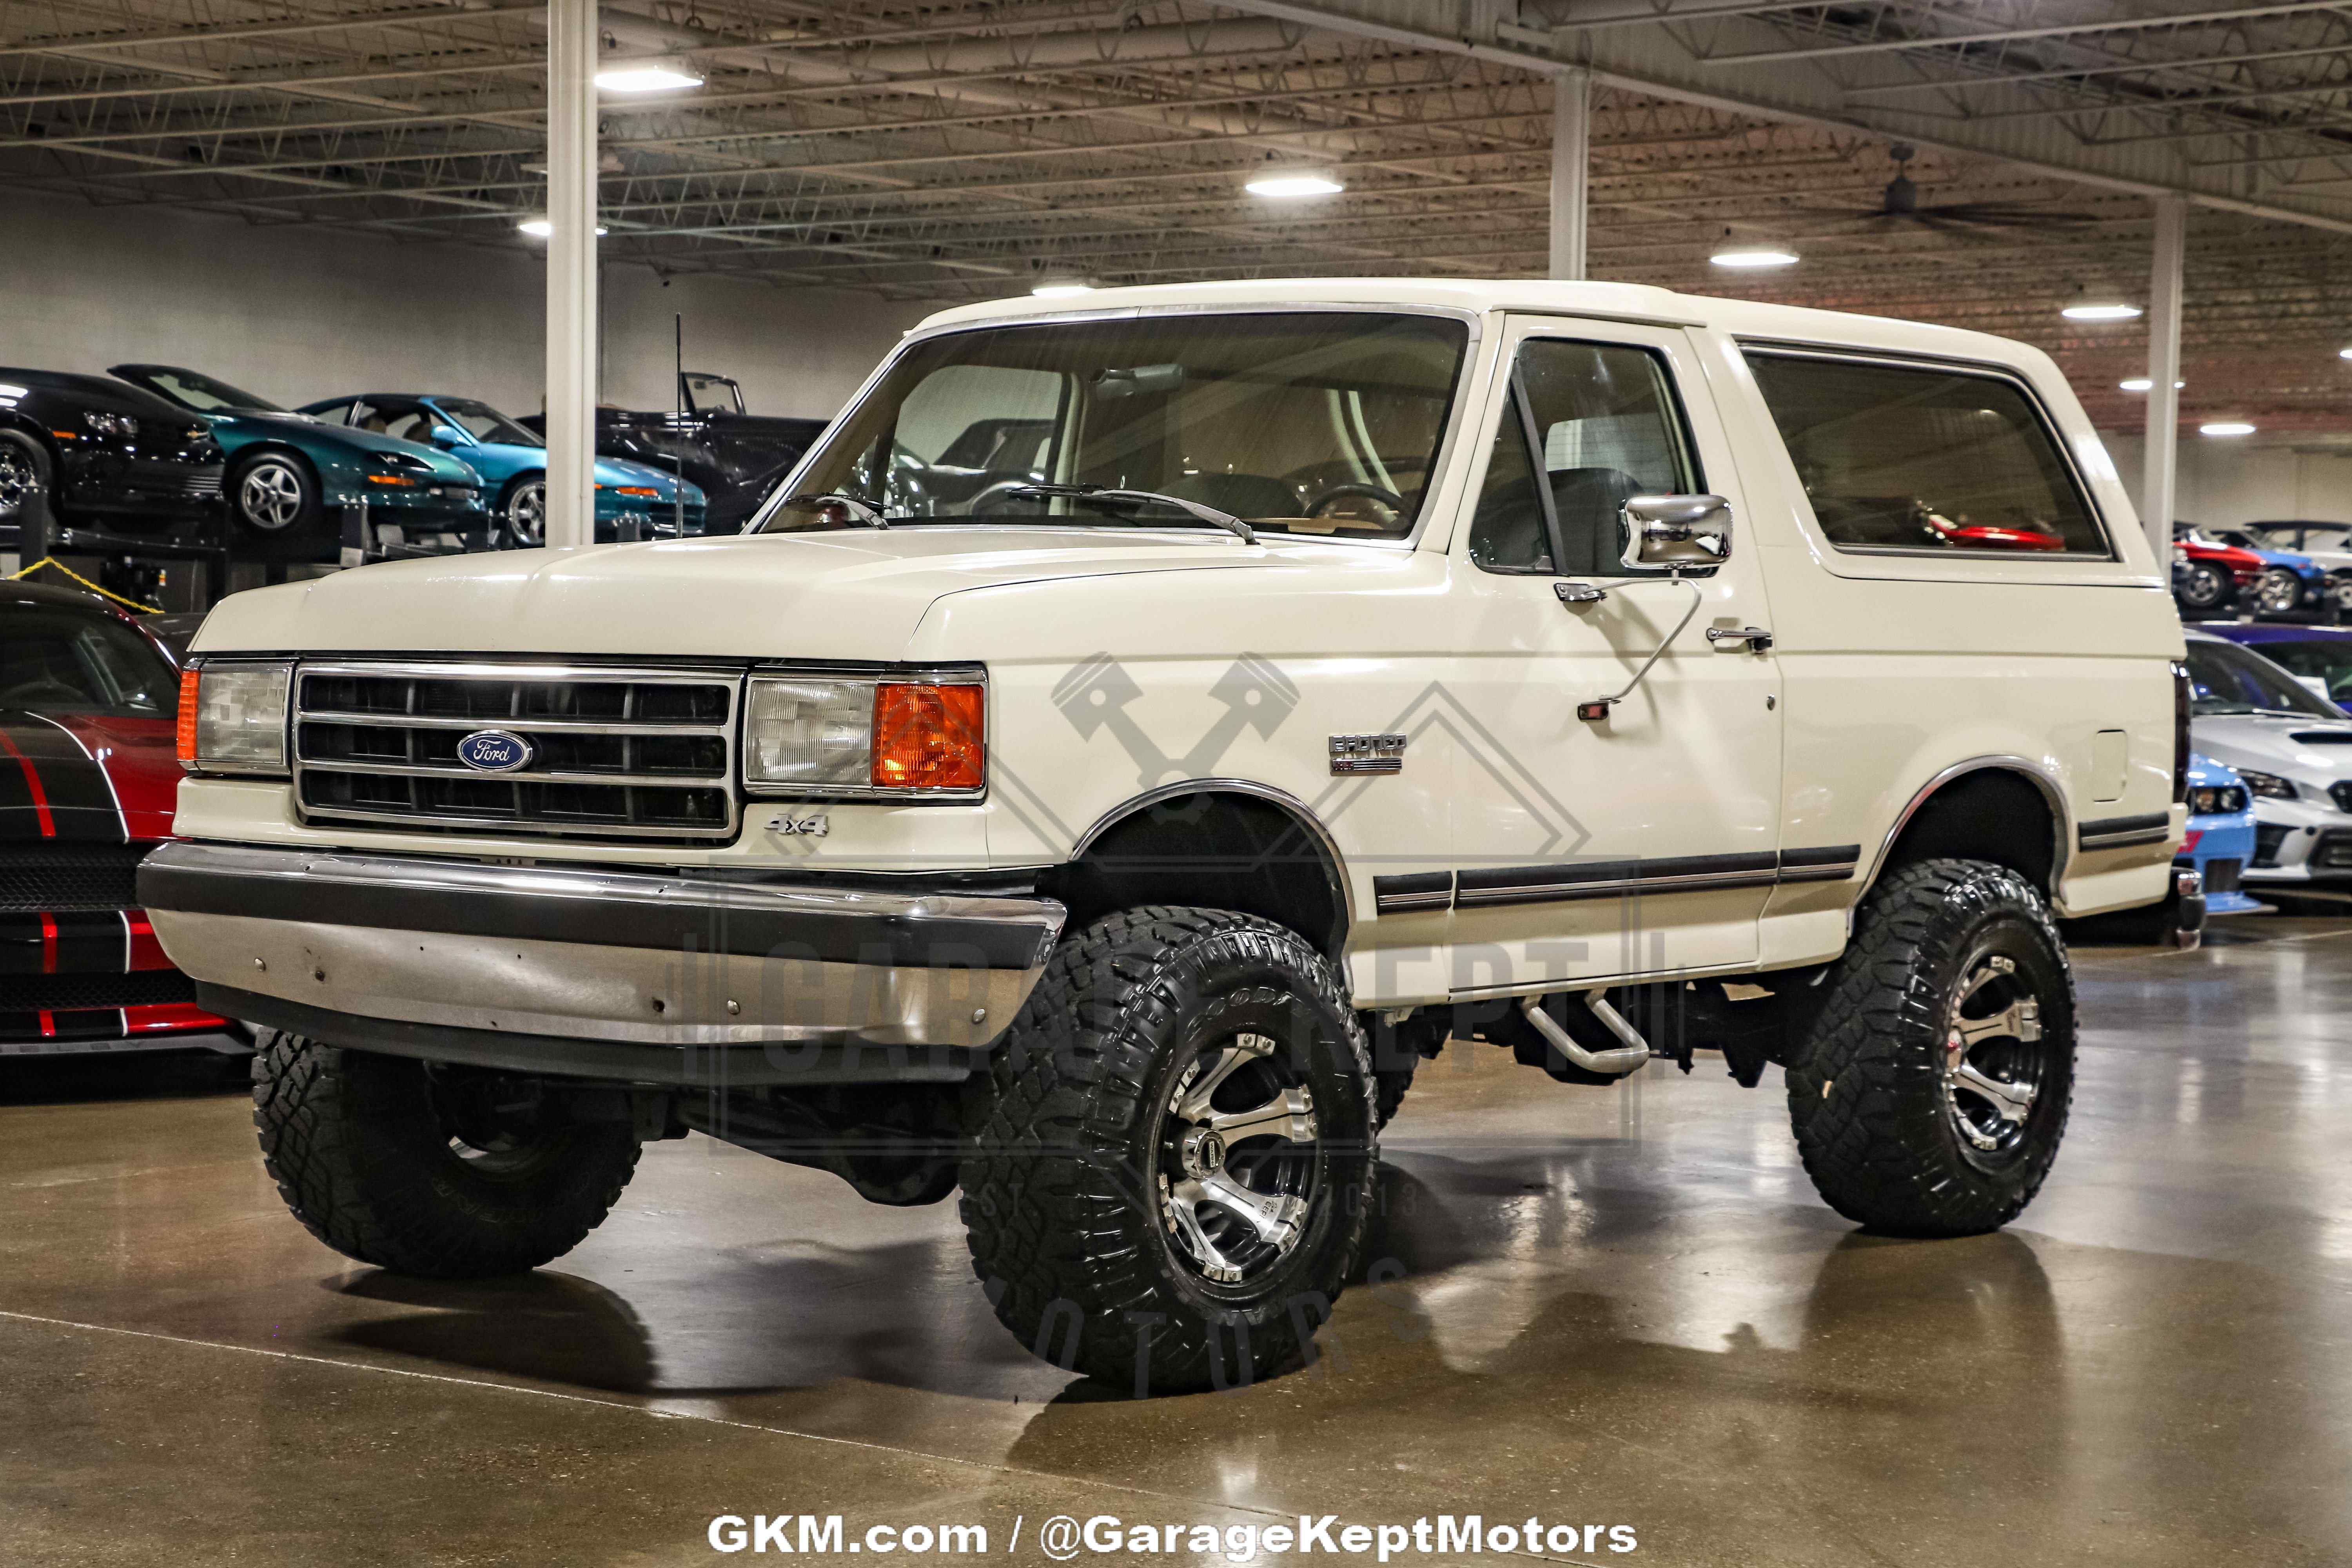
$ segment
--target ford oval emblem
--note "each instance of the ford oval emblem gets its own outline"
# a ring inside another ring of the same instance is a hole
[[[503,731],[485,730],[467,734],[458,742],[456,749],[457,759],[467,767],[478,771],[494,773],[512,772],[528,764],[533,753],[530,744],[523,738]]]

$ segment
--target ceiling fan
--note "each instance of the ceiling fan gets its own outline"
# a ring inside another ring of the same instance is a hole
[[[1865,220],[1886,229],[1908,224],[1957,234],[2000,228],[2059,230],[2076,227],[2096,221],[2088,215],[2022,204],[1998,202],[1921,203],[1917,184],[1907,176],[1907,164],[1916,153],[1912,145],[1896,142],[1888,150],[1896,165],[1896,174],[1885,188],[1880,205],[1872,209],[1814,210],[1822,216]]]

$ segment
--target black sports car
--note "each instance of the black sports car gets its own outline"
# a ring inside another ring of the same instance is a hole
[[[17,549],[27,508],[39,497],[56,522],[120,532],[149,533],[208,513],[219,503],[224,458],[207,423],[145,391],[109,377],[0,366],[0,548]]]
[[[635,461],[685,479],[703,489],[707,503],[705,532],[737,533],[828,426],[824,419],[753,416],[745,411],[740,387],[731,379],[705,373],[686,373],[679,377],[679,399],[686,412],[628,411],[601,406],[596,412],[595,451],[601,457]],[[518,422],[543,436],[544,416],[532,416]]]

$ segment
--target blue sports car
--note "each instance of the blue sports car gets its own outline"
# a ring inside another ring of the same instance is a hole
[[[334,561],[342,546],[342,510],[372,507],[383,520],[420,531],[480,534],[488,531],[479,476],[466,462],[435,447],[400,440],[378,430],[339,428],[277,406],[248,392],[191,370],[163,364],[130,363],[110,366],[110,374],[202,417],[227,461],[222,487],[230,516],[238,526],[238,552],[254,559]]]
[[[481,475],[502,545],[518,548],[537,546],[544,538],[546,456],[542,438],[483,402],[447,395],[373,394],[329,399],[307,405],[301,411],[331,425],[352,426],[422,443],[457,456]],[[601,457],[596,461],[596,537],[600,542],[701,533],[705,526],[706,496],[694,483],[646,465]]]
[[[2229,623],[2207,624],[2200,629],[2249,647],[2286,669],[2318,696],[2352,713],[2352,628]]]
[[[2197,528],[2191,531],[2207,541],[2249,551],[2262,558],[2265,567],[2247,595],[2248,606],[2256,616],[2305,614],[2326,616],[2336,609],[2328,572],[2310,556],[2294,551],[2278,549],[2276,541],[2258,537],[2241,528]]]
[[[2189,814],[2184,843],[2175,860],[2176,868],[2193,868],[2202,873],[2206,911],[2209,915],[2245,912],[2263,908],[2241,889],[2240,873],[2254,854],[2256,834],[2250,794],[2239,774],[2225,764],[2192,752],[2189,768]]]

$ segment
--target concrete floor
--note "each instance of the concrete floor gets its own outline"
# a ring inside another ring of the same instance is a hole
[[[261,1173],[244,1106],[208,1060],[9,1064],[0,1112],[0,1563],[642,1564],[709,1562],[714,1515],[842,1512],[852,1525],[979,1523],[1030,1563],[1047,1516],[1262,1527],[1306,1512],[1373,1523],[1444,1513],[1634,1529],[1639,1551],[1557,1553],[1599,1563],[1921,1568],[1948,1564],[2345,1564],[2352,1552],[2352,923],[2258,917],[2228,924],[2202,952],[2082,954],[2084,1040],[2072,1132],[2050,1187],[2005,1235],[1927,1245],[1860,1237],[1817,1202],[1795,1161],[1777,1083],[1742,1092],[1707,1062],[1686,1081],[1656,1066],[1622,1090],[1570,1089],[1462,1047],[1425,1072],[1389,1138],[1374,1288],[1344,1299],[1318,1368],[1236,1392],[1139,1403],[1106,1396],[1026,1356],[995,1325],[970,1274],[950,1204],[912,1212],[865,1206],[836,1181],[697,1139],[654,1147],[614,1216],[572,1255],[530,1278],[478,1285],[425,1284],[349,1265],[298,1228]]]

